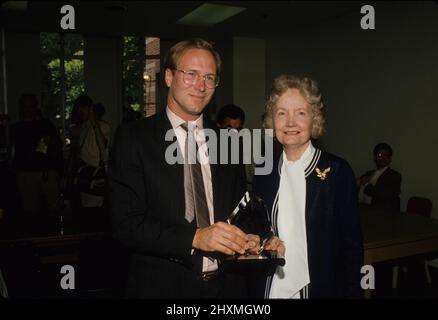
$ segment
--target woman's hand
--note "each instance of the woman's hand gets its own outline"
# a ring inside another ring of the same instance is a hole
[[[276,251],[282,256],[286,255],[285,254],[285,248],[284,244],[278,237],[274,236],[266,243],[263,249],[264,250]],[[248,234],[248,239],[246,249],[246,253],[253,254],[259,254],[261,248],[260,237],[256,235],[250,234]]]
[[[284,244],[278,237],[274,236],[267,242],[264,249],[266,250],[277,251],[280,255],[284,257],[285,255],[285,249],[286,251]]]

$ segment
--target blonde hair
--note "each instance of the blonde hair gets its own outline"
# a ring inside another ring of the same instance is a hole
[[[176,68],[179,61],[185,52],[190,49],[203,49],[209,51],[213,56],[215,60],[216,64],[216,73],[219,74],[221,69],[221,59],[218,53],[213,47],[212,43],[200,38],[194,38],[194,39],[183,41],[176,43],[169,51],[165,59],[165,68],[168,68],[173,71]]]
[[[270,95],[265,105],[265,111],[263,117],[263,127],[269,129],[274,129],[273,116],[274,109],[280,97],[289,89],[297,89],[302,95],[311,108],[313,116],[312,121],[312,132],[311,134],[312,138],[316,139],[322,136],[325,130],[326,118],[326,109],[322,100],[322,96],[317,82],[310,78],[301,76],[284,74],[275,78],[272,86]]]

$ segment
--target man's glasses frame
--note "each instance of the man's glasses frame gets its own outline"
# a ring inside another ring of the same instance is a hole
[[[188,85],[194,85],[198,81],[200,77],[203,79],[205,84],[207,88],[212,89],[216,88],[219,84],[219,76],[214,74],[212,74],[200,75],[197,71],[189,70],[188,71],[179,69],[174,69],[174,71],[178,71],[182,73],[183,75],[183,82]]]

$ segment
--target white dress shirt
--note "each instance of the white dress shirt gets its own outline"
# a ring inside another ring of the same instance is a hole
[[[214,224],[214,211],[213,200],[212,179],[209,159],[208,156],[208,145],[207,145],[203,127],[203,115],[201,114],[199,118],[194,121],[188,121],[189,128],[195,127],[194,131],[195,139],[198,145],[199,160],[201,164],[201,168],[203,179],[208,210],[209,210],[210,224]],[[185,143],[187,136],[187,131],[182,128],[181,125],[186,122],[167,107],[166,112],[177,137],[178,143],[184,159],[185,159]],[[203,272],[216,270],[218,267],[215,259],[204,257],[203,262]],[[188,206],[188,201],[186,201],[186,206],[185,210],[191,210]],[[185,190],[186,188],[187,179],[185,178]],[[185,171],[185,177],[188,174]]]

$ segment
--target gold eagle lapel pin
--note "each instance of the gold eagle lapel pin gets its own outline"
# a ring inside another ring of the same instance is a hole
[[[321,179],[321,180],[325,180],[327,178],[327,174],[330,172],[331,168],[332,167],[329,167],[327,168],[322,171],[318,168],[316,168],[317,177]]]

